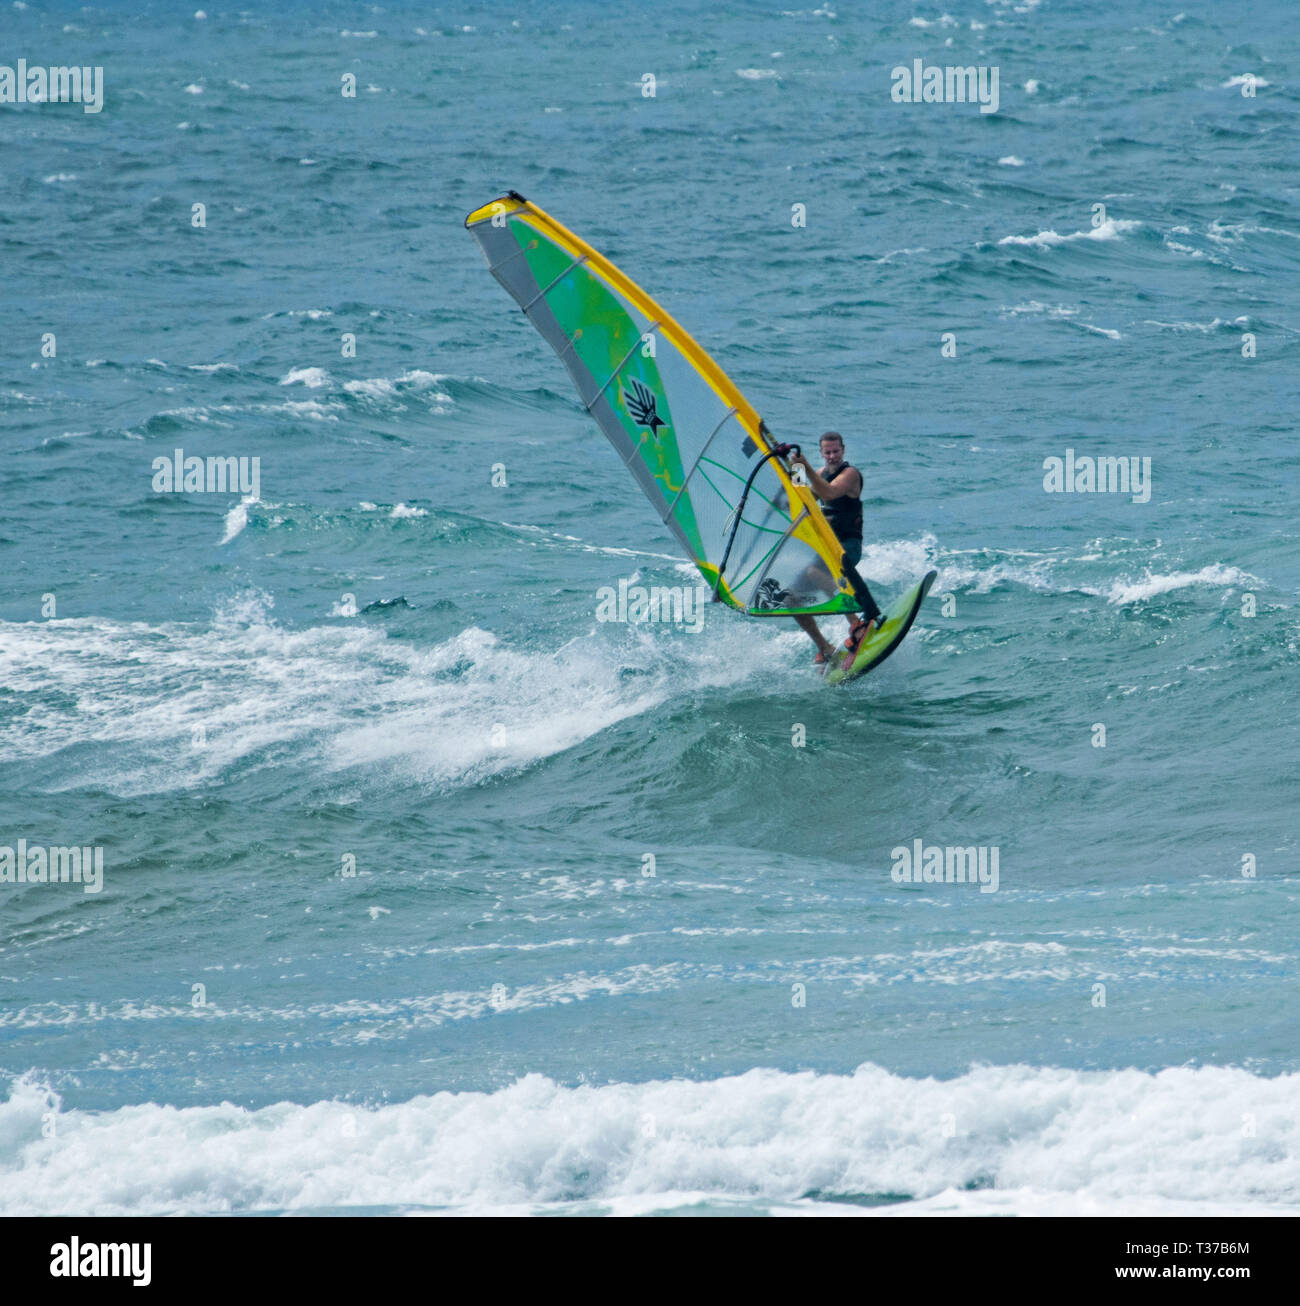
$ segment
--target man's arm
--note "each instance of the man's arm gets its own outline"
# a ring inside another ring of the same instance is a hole
[[[809,485],[815,495],[823,501],[831,501],[850,495],[856,489],[858,496],[861,492],[862,478],[856,468],[851,469],[853,476],[845,478],[837,478],[835,482],[828,482],[824,480],[801,453],[792,455],[791,461],[804,467],[807,473]]]

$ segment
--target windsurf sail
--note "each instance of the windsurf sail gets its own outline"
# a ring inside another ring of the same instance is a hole
[[[535,205],[513,191],[468,215],[466,226],[478,242],[494,275],[565,364],[582,402],[612,444],[658,514],[706,579],[716,599],[754,616],[849,613],[875,607],[811,490],[793,480],[787,446],[776,443],[759,415],[709,355],[666,312],[615,265]]]

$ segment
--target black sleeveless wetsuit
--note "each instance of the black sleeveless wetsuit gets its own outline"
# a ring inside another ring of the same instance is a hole
[[[841,542],[853,540],[861,542],[863,535],[863,516],[861,498],[846,495],[823,503],[823,512]],[[858,470],[843,462],[832,475],[822,477],[829,483],[833,482],[842,472]],[[856,564],[857,558],[850,558]]]
[[[861,498],[846,495],[823,503],[823,512],[844,549],[848,563],[855,568],[861,557],[863,529],[863,513]],[[863,581],[857,598],[863,602],[863,616],[868,620],[880,618],[882,614]],[[829,483],[833,482],[842,472],[858,470],[843,462],[832,474],[822,477]]]

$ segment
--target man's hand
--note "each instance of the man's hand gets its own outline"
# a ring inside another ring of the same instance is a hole
[[[798,451],[790,453],[790,461],[792,468],[802,468],[805,473],[802,477],[796,474],[793,478],[796,485],[810,486],[816,475],[815,471],[804,455]]]

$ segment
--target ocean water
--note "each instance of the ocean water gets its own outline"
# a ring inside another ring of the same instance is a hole
[[[102,65],[105,106],[0,105],[7,188],[0,214],[5,329],[0,341],[0,844],[102,848],[103,886],[0,883],[0,1212],[1222,1213],[1300,1208],[1299,864],[1296,828],[1300,228],[1295,161],[1297,26],[1286,4],[887,3],[817,7],[563,4],[90,8],[32,1],[0,13],[4,63]],[[867,680],[834,692],[812,674],[808,641],[791,626],[708,609],[702,628],[596,620],[601,586],[689,584],[673,545],[574,396],[561,366],[486,272],[463,216],[513,186],[620,263],[710,350],[784,440],[840,429],[866,481],[865,577],[887,599],[934,566],[939,580],[905,646]],[[915,60],[999,68],[1000,106],[893,103],[890,70]],[[1150,458],[1150,496],[1045,493],[1044,460],[1066,454]],[[176,451],[259,459],[257,494],[156,492],[153,462]],[[895,881],[896,848],[996,848],[998,888]]]

